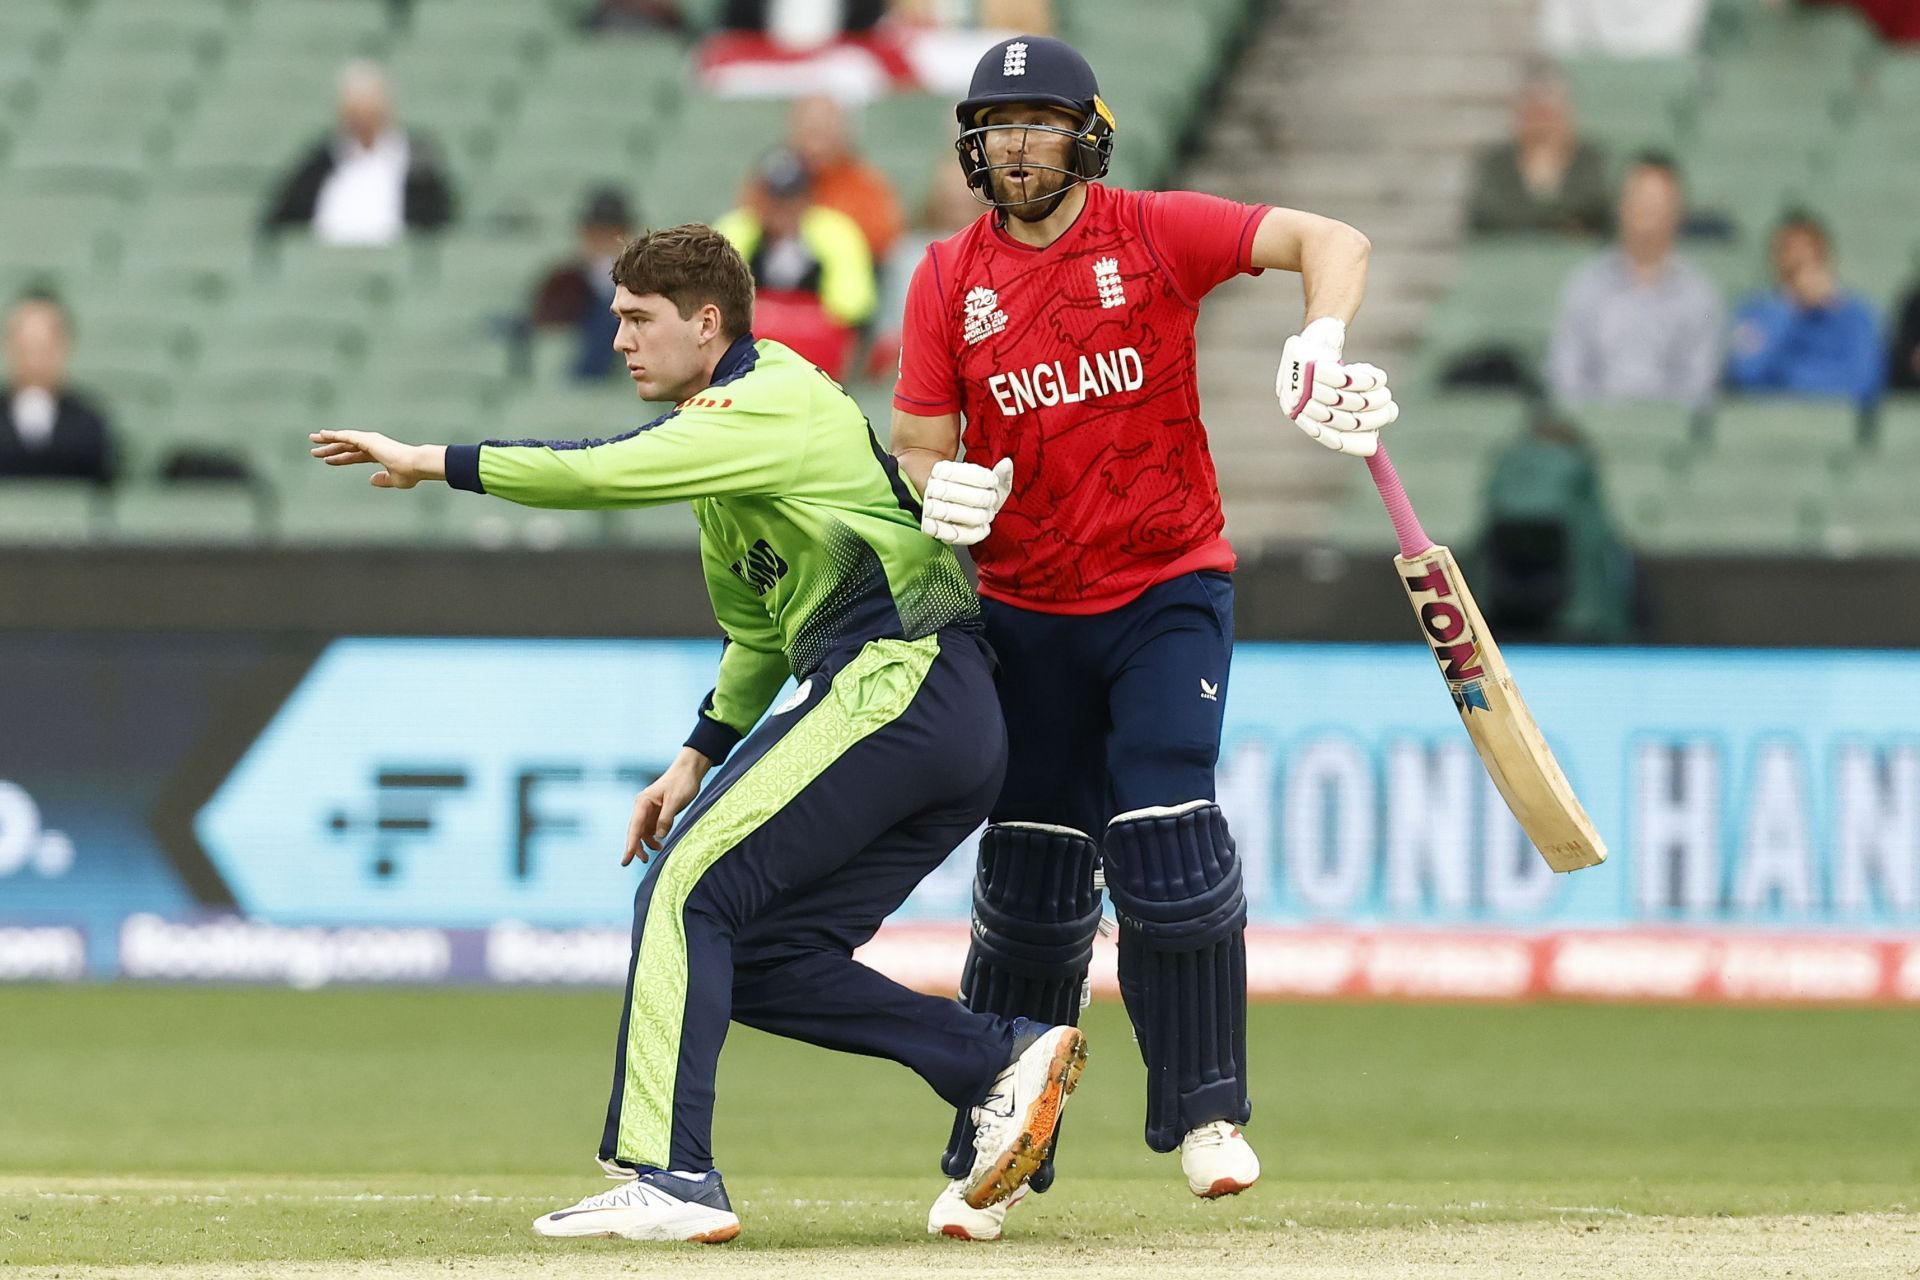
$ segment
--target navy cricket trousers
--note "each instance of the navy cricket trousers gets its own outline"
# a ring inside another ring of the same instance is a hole
[[[1010,1021],[908,989],[852,960],[852,953],[985,816],[1003,780],[1006,742],[987,645],[973,633],[950,629],[917,641],[877,640],[832,656],[804,681],[794,698],[745,739],[688,810],[636,893],[633,951],[601,1157],[630,1165],[698,1172],[712,1168],[711,1127],[717,1062],[730,1020],[833,1049],[898,1061],[921,1075],[942,1099],[958,1108],[976,1104],[1006,1061],[1013,1039]]]
[[[1006,783],[992,811],[993,822],[1031,822],[1071,827],[1097,838],[1112,817],[1139,809],[1213,799],[1232,646],[1233,592],[1230,574],[1201,570],[1161,582],[1121,608],[1095,615],[1052,615],[992,601],[984,602],[988,637],[1000,662],[999,685],[1010,745]]]

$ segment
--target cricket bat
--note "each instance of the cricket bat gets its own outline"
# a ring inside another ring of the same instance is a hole
[[[1606,847],[1564,775],[1522,697],[1448,547],[1432,543],[1423,530],[1383,445],[1366,461],[1392,521],[1401,551],[1394,561],[1402,583],[1468,735],[1491,778],[1529,839],[1555,872],[1568,872],[1602,863]]]

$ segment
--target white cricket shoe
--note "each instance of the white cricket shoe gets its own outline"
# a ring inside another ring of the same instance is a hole
[[[662,1171],[647,1171],[604,1192],[586,1198],[571,1207],[546,1214],[532,1223],[535,1234],[551,1238],[616,1237],[635,1241],[713,1243],[730,1241],[740,1233],[740,1222],[731,1207],[717,1171],[712,1171],[697,1180]]]
[[[968,1176],[961,1180],[964,1204],[981,1210],[1007,1199],[1027,1182],[1046,1157],[1067,1098],[1075,1088],[1087,1057],[1086,1038],[1077,1028],[1020,1021],[1015,1041],[1015,1057],[993,1082],[984,1101],[973,1109],[975,1159]]]
[[[927,1229],[930,1234],[977,1242],[998,1241],[1008,1212],[1028,1194],[1029,1188],[1025,1184],[1001,1202],[979,1209],[968,1206],[964,1194],[966,1184],[959,1179],[948,1183],[930,1209]]]
[[[1204,1198],[1215,1198],[1239,1193],[1253,1186],[1260,1176],[1260,1163],[1252,1147],[1232,1123],[1220,1120],[1197,1127],[1186,1134],[1179,1147],[1182,1168],[1192,1194]]]

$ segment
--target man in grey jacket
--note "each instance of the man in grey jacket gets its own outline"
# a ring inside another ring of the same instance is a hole
[[[1618,211],[1619,244],[1575,271],[1564,286],[1547,363],[1548,386],[1561,404],[1634,401],[1676,403],[1704,410],[1713,400],[1721,365],[1723,304],[1714,282],[1673,249],[1684,212],[1684,190],[1673,160],[1651,152],[1638,158],[1623,182]]]

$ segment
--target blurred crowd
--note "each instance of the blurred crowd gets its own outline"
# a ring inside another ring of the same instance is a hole
[[[1545,394],[1564,407],[1597,402],[1677,403],[1704,410],[1722,393],[1840,397],[1869,410],[1887,389],[1920,390],[1920,286],[1910,290],[1891,323],[1837,271],[1835,238],[1820,217],[1805,208],[1784,210],[1770,233],[1771,288],[1729,300],[1685,252],[1688,233],[1719,237],[1726,228],[1712,213],[1690,216],[1686,176],[1673,156],[1653,150],[1628,158],[1617,185],[1608,180],[1613,158],[1580,136],[1565,86],[1549,67],[1531,74],[1515,99],[1511,139],[1487,148],[1476,159],[1467,218],[1472,234],[1530,233],[1595,243],[1594,257],[1566,279],[1541,379]],[[1524,383],[1524,368],[1505,375]],[[1475,358],[1484,371],[1487,352]]]

